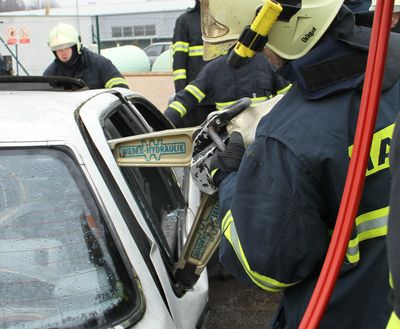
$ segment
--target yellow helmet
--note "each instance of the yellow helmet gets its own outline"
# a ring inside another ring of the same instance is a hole
[[[307,53],[318,41],[329,27],[342,5],[344,0],[280,0],[279,2],[283,9],[277,20],[269,32],[267,46],[281,57],[289,60],[301,57]],[[202,30],[204,43],[216,44],[238,39],[245,26],[250,25],[256,15],[257,9],[261,7],[265,1],[261,0],[230,0],[228,6],[225,0],[201,0],[202,4],[201,9],[201,16]]]
[[[54,51],[71,47],[75,45],[77,46],[77,50],[80,55],[81,51],[81,46],[80,37],[78,32],[72,25],[64,23],[59,23],[50,31],[49,35],[48,44],[51,50]]]
[[[393,13],[394,12],[400,12],[400,0],[395,0],[394,3]],[[373,11],[375,10],[377,1],[376,0],[372,0],[371,3],[371,5],[370,10]]]

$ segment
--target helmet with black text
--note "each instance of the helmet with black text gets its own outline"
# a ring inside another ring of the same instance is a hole
[[[72,47],[76,45],[77,51],[79,55],[81,52],[81,42],[80,37],[78,32],[72,25],[64,23],[59,23],[50,31],[49,35],[48,44],[50,48],[53,52],[58,50]]]
[[[302,57],[316,44],[326,31],[334,19],[342,5],[344,0],[282,0],[278,1],[282,7],[282,11],[273,25],[269,32],[267,46],[278,55],[283,58],[290,60]],[[265,1],[261,0],[230,0],[228,7],[225,0],[201,0],[202,30],[204,43],[215,44],[226,42],[226,40],[238,39],[245,26],[250,25],[254,19],[259,9],[263,6]]]

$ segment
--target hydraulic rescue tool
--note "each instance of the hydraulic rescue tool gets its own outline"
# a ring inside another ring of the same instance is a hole
[[[191,177],[198,188],[204,192],[201,203],[195,217],[182,253],[176,265],[175,272],[188,288],[192,287],[207,264],[219,243],[221,234],[219,225],[217,221],[219,210],[216,193],[217,189],[212,180],[209,168],[209,161],[217,149],[223,150],[230,135],[234,130],[242,133],[246,146],[254,140],[256,126],[261,118],[269,112],[272,108],[284,95],[279,95],[271,99],[253,106],[249,98],[240,99],[225,110],[210,113],[202,125],[190,128],[170,129],[136,136],[126,137],[109,141],[109,145],[119,166],[166,167],[190,167]]]
[[[219,225],[217,221],[219,210],[216,193],[217,189],[213,182],[209,168],[211,158],[217,149],[224,150],[226,142],[233,131],[239,131],[244,137],[245,146],[249,145],[254,139],[256,127],[260,119],[269,112],[272,108],[284,95],[279,95],[271,99],[253,106],[249,98],[240,99],[225,110],[210,113],[204,123],[197,127],[166,130],[142,135],[123,138],[109,141],[110,147],[119,166],[137,166],[156,167],[165,166],[186,167],[190,166],[191,176],[197,187],[205,193],[188,236],[182,255],[176,265],[175,272],[185,283],[188,288],[194,284],[219,244],[221,234]],[[229,64],[235,67],[240,66],[246,59],[254,56],[256,52],[262,51],[268,39],[268,33],[282,11],[281,5],[273,0],[267,0],[259,10],[252,24],[244,30],[228,59]]]

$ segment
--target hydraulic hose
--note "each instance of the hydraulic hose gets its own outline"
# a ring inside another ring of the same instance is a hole
[[[353,150],[337,219],[324,263],[313,294],[298,329],[317,329],[319,324],[326,309],[340,271],[351,234],[355,217],[356,217],[364,185],[367,165],[382,87],[384,68],[386,57],[394,0],[378,0],[374,17],[368,57],[359,115],[356,130]]]

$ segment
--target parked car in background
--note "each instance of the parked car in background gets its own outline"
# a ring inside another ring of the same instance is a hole
[[[171,47],[172,43],[170,42],[156,42],[158,43],[153,43],[149,45],[143,49],[146,54],[148,55],[150,62],[150,66],[152,66],[154,62],[160,54],[167,50]]]
[[[184,329],[205,328],[208,298],[208,286],[206,270],[192,287],[188,288],[175,274],[174,269],[198,205],[197,190],[189,188],[189,194],[182,193],[182,185],[190,186],[190,180],[180,183],[175,173],[170,167],[158,168],[126,167],[118,166],[109,144],[109,140],[171,128],[171,124],[148,100],[128,89],[86,90],[77,80],[47,77],[1,77],[0,83],[0,219],[0,328],[131,328]]]

